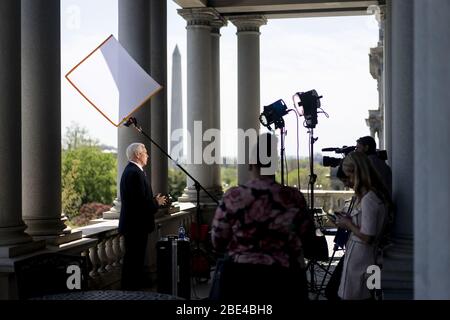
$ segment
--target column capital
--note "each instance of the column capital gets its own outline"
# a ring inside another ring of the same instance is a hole
[[[370,63],[370,72],[372,76],[375,80],[380,80],[384,66],[384,49],[381,45],[377,47],[373,48],[370,49],[369,59]]]
[[[259,28],[263,25],[267,25],[267,19],[265,16],[261,15],[244,15],[240,16],[233,16],[228,19],[237,27],[237,32],[259,32]]]
[[[181,16],[187,21],[187,25],[190,26],[196,25],[199,26],[211,26],[213,21],[216,19],[220,20],[223,19],[220,15],[215,9],[211,8],[190,8],[188,9],[178,9],[177,12]]]
[[[228,23],[227,20],[222,17],[221,17],[214,19],[211,23],[211,31],[212,35],[216,35],[220,36],[220,28],[227,26]]]
[[[376,19],[380,26],[385,22],[386,16],[386,5],[370,5],[367,9],[367,14],[369,14],[374,15],[375,19]]]
[[[377,14],[376,13],[376,18],[380,26],[385,23],[386,19],[386,5],[379,5],[379,10]]]

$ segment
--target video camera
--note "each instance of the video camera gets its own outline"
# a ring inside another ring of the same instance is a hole
[[[338,158],[325,156],[324,155],[322,165],[325,167],[336,167],[340,165],[343,158],[350,153],[356,149],[356,146],[344,146],[341,148],[325,148],[321,150],[324,152],[334,152],[337,154],[342,154],[343,156],[342,158]],[[387,156],[387,151],[385,150],[377,150],[375,154],[376,154],[378,158],[384,161],[387,161],[388,157]]]
[[[376,154],[380,160],[387,161],[388,160],[387,151],[385,150],[378,150],[377,149]]]
[[[344,157],[348,154],[356,149],[356,147],[354,146],[344,146],[341,148],[325,148],[321,150],[324,152],[334,152],[338,154],[342,154],[343,156],[342,158],[338,158],[325,156],[324,155],[322,165],[325,167],[336,167],[340,165],[342,161],[343,157]]]

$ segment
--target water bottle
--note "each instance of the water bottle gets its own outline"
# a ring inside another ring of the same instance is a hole
[[[184,240],[185,238],[186,232],[185,234],[185,229],[182,224],[181,226],[180,224],[178,231],[178,239],[180,240]]]

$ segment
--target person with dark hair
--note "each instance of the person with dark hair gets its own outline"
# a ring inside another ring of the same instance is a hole
[[[223,270],[220,288],[220,300],[247,301],[272,301],[280,299],[299,300],[306,300],[308,296],[303,249],[311,245],[314,235],[314,222],[308,213],[305,199],[301,192],[294,188],[281,185],[275,181],[274,171],[269,175],[262,174],[263,169],[267,169],[270,165],[261,161],[261,142],[270,141],[273,136],[269,134],[259,136],[257,147],[253,147],[253,155],[257,162],[248,166],[253,178],[243,185],[231,188],[224,194],[222,201],[216,211],[212,225],[212,242],[216,250],[227,254],[230,261]],[[272,159],[276,153],[272,151]]]
[[[385,161],[380,158],[377,154],[377,150],[376,143],[373,137],[369,136],[365,136],[357,139],[356,151],[362,152],[367,155],[372,165],[376,171],[379,175],[383,183],[384,183],[390,194],[392,194],[392,173],[391,168],[387,165]]]
[[[376,153],[376,142],[374,138],[370,136],[366,136],[359,138],[357,141],[357,145],[356,147],[357,151],[363,152],[367,155]]]
[[[339,228],[348,229],[351,233],[346,245],[346,250],[341,280],[338,293],[340,298],[348,300],[361,299],[372,299],[372,294],[368,288],[366,283],[367,269],[369,266],[377,264],[378,245],[381,238],[389,221],[389,210],[392,206],[390,195],[380,178],[371,164],[369,159],[364,153],[355,151],[347,155],[343,162],[343,170],[345,174],[349,179],[349,185],[353,188],[356,197],[356,201],[350,217],[347,217],[342,215],[337,218],[336,223]]]

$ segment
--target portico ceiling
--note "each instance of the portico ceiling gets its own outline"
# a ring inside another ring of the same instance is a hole
[[[226,0],[173,0],[183,8],[201,8],[210,7],[215,9],[225,17],[252,14],[264,15],[268,18],[285,18],[308,17],[342,16],[351,15],[362,15],[373,14],[370,10],[368,11],[369,6],[385,4],[385,0],[373,0],[369,1],[349,0],[340,1],[324,0]]]

